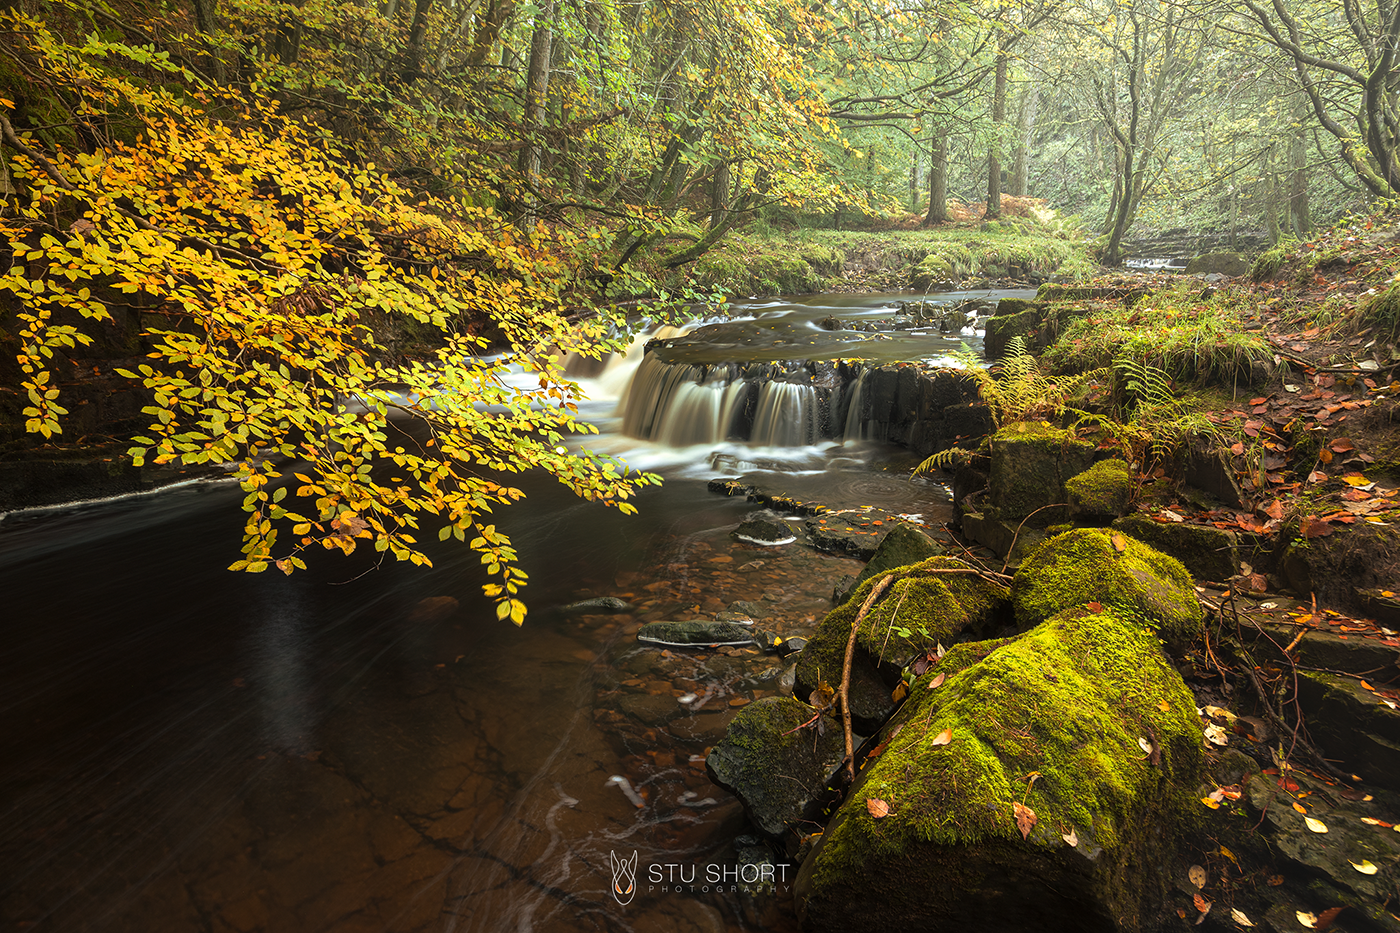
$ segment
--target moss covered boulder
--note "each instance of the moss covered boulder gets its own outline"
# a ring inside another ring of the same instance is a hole
[[[1089,468],[1094,460],[1095,444],[1076,438],[1072,432],[1036,422],[1017,422],[1002,428],[992,438],[988,492],[991,503],[988,517],[1017,521],[1031,516],[1030,523],[1042,526],[1065,520],[1067,510],[1044,507],[1067,502],[1065,481]]]
[[[899,522],[882,540],[867,565],[848,590],[838,601],[844,602],[853,590],[872,577],[878,577],[894,569],[916,563],[945,553],[945,548],[935,542],[921,530],[906,522]]]
[[[1178,559],[1195,576],[1203,580],[1223,582],[1239,572],[1238,539],[1234,532],[1209,525],[1157,522],[1144,515],[1129,515],[1114,521],[1113,527]]]
[[[1010,590],[966,573],[940,573],[947,570],[970,571],[968,564],[950,557],[935,557],[891,572],[901,575],[862,621],[852,666],[851,711],[857,729],[867,734],[877,728],[895,707],[889,693],[899,683],[903,667],[913,656],[950,643],[965,632],[981,635],[992,633],[1008,616]],[[824,680],[835,690],[840,683],[846,646],[857,611],[883,574],[859,585],[844,604],[826,615],[800,656],[796,671],[796,695],[803,699]]]
[[[1075,529],[1046,540],[1026,558],[1012,581],[1012,597],[1018,625],[1029,627],[1064,610],[1095,603],[1118,610],[1119,614],[1155,631],[1175,654],[1183,653],[1201,636],[1203,615],[1190,575],[1179,561],[1125,534],[1094,529]]]
[[[1152,635],[1110,614],[1078,610],[1058,616],[1006,644],[959,646],[913,685],[910,699],[884,731],[889,745],[866,769],[798,874],[796,894],[805,929],[819,931],[959,930],[996,931],[1132,931],[1151,928],[1161,915],[1178,841],[1199,807],[1195,800],[1202,762],[1201,732],[1192,696]],[[1035,813],[1018,826],[1017,803]],[[926,689],[938,672],[947,675],[941,687]]]
[[[1117,459],[1110,459],[1096,463],[1088,469],[1068,479],[1065,484],[1068,500],[1077,514],[1092,521],[1109,521],[1127,511],[1133,495],[1133,479],[1127,462]]]
[[[739,797],[756,828],[776,839],[800,822],[806,810],[825,788],[827,781],[844,759],[844,738],[840,723],[828,715],[821,730],[797,728],[812,717],[814,710],[789,697],[766,697],[745,706],[730,724],[723,739],[713,747],[705,761],[710,780]]]

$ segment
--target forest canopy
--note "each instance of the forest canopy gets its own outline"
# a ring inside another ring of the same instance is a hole
[[[50,442],[72,440],[64,398],[94,340],[128,348],[132,362],[108,373],[145,392],[144,427],[130,443],[136,463],[239,463],[248,514],[241,570],[301,568],[308,550],[366,547],[422,564],[422,534],[459,538],[481,553],[503,618],[524,616],[510,541],[487,518],[521,494],[501,478],[530,467],[546,470],[580,495],[621,508],[653,477],[559,442],[592,429],[577,418],[578,388],[561,371],[563,352],[603,353],[628,339],[622,300],[642,300],[630,320],[694,299],[692,265],[738,227],[943,224],[951,201],[978,202],[986,220],[998,217],[1003,193],[1042,198],[1083,226],[1104,264],[1116,264],[1132,231],[1172,228],[1262,230],[1271,241],[1305,234],[1321,217],[1400,193],[1395,57],[1400,7],[1335,0],[999,0],[834,4],[792,0],[758,6],[727,0],[386,0],[367,2],[13,0],[0,5],[0,185],[11,261],[0,279],[7,379],[22,432]],[[510,366],[539,376],[527,389],[503,377]]]

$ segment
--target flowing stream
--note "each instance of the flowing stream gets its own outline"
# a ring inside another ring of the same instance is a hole
[[[707,780],[702,757],[743,703],[781,692],[784,665],[777,657],[744,650],[666,651],[640,646],[632,636],[643,621],[710,617],[739,599],[760,610],[762,628],[789,635],[808,632],[826,611],[833,581],[861,565],[796,543],[770,549],[736,541],[728,534],[755,505],[707,492],[706,479],[729,475],[845,508],[870,504],[933,517],[946,513],[947,493],[876,469],[892,449],[861,438],[857,380],[824,384],[783,360],[937,358],[976,334],[823,330],[816,322],[889,319],[896,296],[822,296],[745,306],[715,334],[675,338],[654,365],[635,352],[583,378],[601,434],[588,443],[668,478],[641,496],[631,518],[576,500],[552,481],[525,479],[526,501],[498,515],[531,578],[525,627],[500,623],[480,593],[480,561],[462,547],[433,546],[433,569],[373,564],[372,554],[322,560],[292,577],[227,573],[241,537],[240,489],[216,480],[124,499],[13,513],[0,518],[0,638],[0,929],[137,931],[703,931],[796,929],[788,896],[795,865],[764,887],[734,883],[746,841],[741,806]],[[592,596],[620,596],[634,607],[623,614],[564,614],[554,607]],[[636,889],[626,905],[613,892],[613,858],[637,854]],[[940,303],[1009,294],[939,295]]]

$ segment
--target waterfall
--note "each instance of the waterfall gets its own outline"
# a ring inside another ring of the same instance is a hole
[[[727,438],[736,416],[741,412],[747,397],[748,384],[730,379],[728,367],[709,367],[685,364],[668,364],[649,354],[639,365],[621,407],[623,418],[622,434],[678,447],[721,442]]]
[[[818,418],[819,412],[817,390],[810,386],[779,382],[767,382],[761,386],[756,407],[750,443],[761,446],[786,447],[805,446],[815,443],[819,438]]]
[[[847,407],[843,430],[843,438],[845,442],[855,441],[865,439],[865,422],[862,410],[864,403],[864,392],[866,377],[870,369],[862,367],[860,374],[849,387],[850,398]]]

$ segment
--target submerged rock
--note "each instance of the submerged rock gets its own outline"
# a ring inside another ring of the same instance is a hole
[[[890,692],[899,682],[904,664],[915,655],[934,650],[939,643],[948,644],[965,631],[987,635],[1002,621],[1010,590],[968,574],[940,574],[936,570],[971,569],[969,564],[950,557],[936,557],[896,571],[906,576],[893,583],[864,619],[857,637],[850,692],[851,712],[857,727],[867,732],[877,728],[895,707]],[[798,697],[805,697],[823,681],[836,689],[841,681],[846,646],[860,605],[878,581],[875,577],[855,588],[847,602],[825,616],[799,657],[796,679]]]
[[[676,647],[701,647],[754,644],[755,633],[751,627],[728,622],[699,620],[654,622],[643,625],[636,635],[639,642]]]
[[[828,714],[822,719],[823,727],[798,728],[815,714],[811,708],[791,698],[769,697],[757,700],[742,709],[730,724],[722,741],[715,745],[705,761],[710,780],[739,797],[755,826],[776,840],[800,823],[808,806],[816,800],[844,758],[844,738],[840,723]]]
[[[805,929],[818,931],[967,930],[1025,933],[1054,930],[1129,931],[1150,927],[1162,913],[1181,831],[1192,817],[1202,760],[1201,736],[1193,697],[1151,634],[1111,614],[1069,611],[1006,643],[960,645],[912,685],[909,701],[884,732],[888,748],[866,768],[798,875],[796,894]],[[1017,803],[1034,812],[1018,825]],[[937,689],[926,689],[938,673],[947,678]]]
[[[1076,529],[1048,539],[1033,551],[1022,564],[1011,584],[1017,624],[1028,627],[1064,610],[1095,602],[1119,610],[1128,618],[1146,620],[1175,654],[1182,654],[1200,638],[1204,616],[1190,576],[1180,562],[1127,535],[1095,529]]]
[[[619,598],[609,596],[582,600],[561,607],[560,612],[567,614],[611,613],[630,612],[633,608],[631,604]]]

